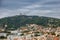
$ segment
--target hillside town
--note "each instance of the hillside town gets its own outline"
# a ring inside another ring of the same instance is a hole
[[[0,28],[0,40],[60,40],[60,27],[54,28],[48,27],[44,27],[40,25],[34,24],[26,24],[26,26],[21,27],[16,30],[7,30],[5,33],[5,27],[4,29]],[[6,25],[5,25],[6,27],[8,26]]]

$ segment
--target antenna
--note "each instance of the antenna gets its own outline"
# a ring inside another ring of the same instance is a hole
[[[22,13],[19,14],[22,15]]]
[[[25,13],[20,13],[20,15],[25,15]]]

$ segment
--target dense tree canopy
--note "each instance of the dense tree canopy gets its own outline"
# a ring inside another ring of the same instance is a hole
[[[27,24],[36,24],[41,25],[45,27],[56,27],[60,26],[60,19],[53,18],[47,17],[43,17],[35,16],[31,16],[21,15],[17,15],[19,16],[8,17],[0,19],[0,27],[6,27],[3,25],[7,24],[8,28],[7,26],[7,29],[12,28],[18,28]]]

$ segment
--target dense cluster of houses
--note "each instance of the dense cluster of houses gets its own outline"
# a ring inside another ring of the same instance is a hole
[[[0,33],[1,35],[0,36],[4,36],[8,38],[5,40],[60,40],[60,27],[54,28],[49,27],[45,27],[35,24],[26,24],[26,27],[21,27],[16,30],[11,30],[9,35],[6,34],[8,33]]]

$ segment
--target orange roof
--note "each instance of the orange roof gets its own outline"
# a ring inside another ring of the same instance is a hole
[[[54,37],[54,39],[52,40],[59,40],[59,38],[58,37]]]

